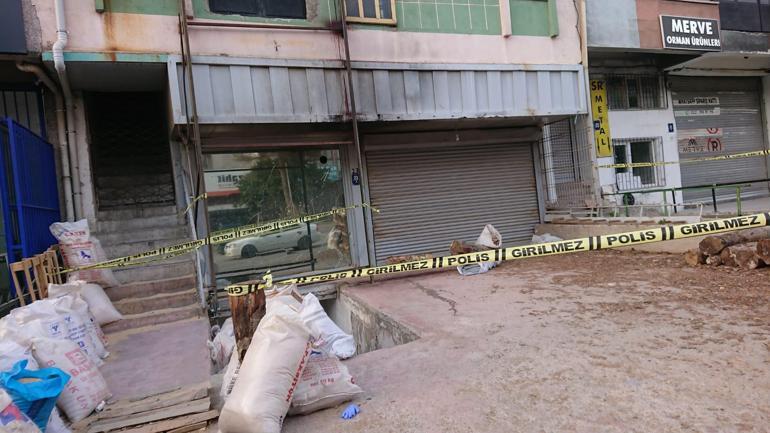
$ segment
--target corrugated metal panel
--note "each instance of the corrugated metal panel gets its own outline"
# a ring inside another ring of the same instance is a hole
[[[760,97],[761,89],[759,80],[752,78],[701,78],[693,77],[679,78],[672,79],[673,100],[679,98],[704,97],[719,97],[719,105],[703,106],[674,106],[675,115],[678,131],[708,128],[722,128],[722,138],[723,150],[719,152],[689,153],[680,153],[679,158],[689,158],[730,154],[765,149]],[[765,178],[769,175],[765,158],[753,158],[685,164],[680,165],[683,186],[692,186],[717,183],[737,182]],[[707,201],[711,199],[711,190],[686,191],[683,198],[688,201]],[[719,115],[689,115],[686,110],[710,109],[719,108]],[[719,189],[717,198],[727,198],[736,194],[734,189]],[[745,193],[767,192],[767,187],[763,184],[750,187]]]
[[[551,115],[571,115],[585,112],[585,98],[580,65],[487,65],[354,63],[353,80],[360,120],[411,120],[498,117],[525,117]],[[220,58],[196,58],[193,70],[198,111],[201,123],[335,122],[348,117],[345,76],[340,62],[279,61],[230,59],[231,64]],[[172,56],[169,61],[169,78],[175,123],[183,123],[185,119],[183,70],[178,59]]]
[[[404,151],[370,151],[366,153],[369,187],[372,204],[382,212],[373,215],[373,227],[376,258],[379,263],[394,255],[431,253],[435,255],[447,255],[451,240],[475,241],[485,224],[493,224],[501,233],[506,245],[525,242],[531,238],[534,226],[540,220],[533,160],[532,145],[522,143],[450,147]]]

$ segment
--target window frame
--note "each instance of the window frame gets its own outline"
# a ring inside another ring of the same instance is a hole
[[[271,15],[267,13],[263,15],[254,13],[239,11],[232,11],[215,9],[212,5],[212,0],[206,0],[206,6],[211,13],[224,16],[233,16],[249,18],[254,18],[266,20],[307,20],[308,16],[307,6],[307,2],[303,0],[303,17],[291,16],[283,16]],[[245,1],[250,1],[255,4],[258,0],[242,0]],[[278,0],[279,3],[281,0]]]
[[[607,82],[607,90],[608,108],[612,111],[632,111],[655,110],[663,110],[668,109],[668,95],[664,77],[660,74],[607,74],[600,77]],[[637,106],[632,107],[630,103],[631,99],[629,89],[629,81],[635,82],[636,98],[638,102]],[[654,79],[656,84],[654,88],[644,86]],[[616,84],[618,80],[622,81],[620,87]],[[651,101],[655,102],[652,104],[647,104]],[[620,94],[616,91],[620,89]]]
[[[345,3],[344,13],[346,21],[353,23],[369,24],[390,25],[394,26],[397,25],[396,8],[396,0],[357,0],[359,8],[359,16],[353,16],[348,14],[347,3]],[[375,10],[375,14],[379,16],[380,14],[382,2],[390,2],[392,15],[392,18],[366,17],[363,16],[364,10],[364,6],[363,8],[364,1],[370,1],[374,2]]]
[[[631,138],[612,139],[613,151],[613,163],[618,164],[628,164],[649,162],[653,163],[663,161],[662,137],[635,137]],[[623,168],[614,168],[616,189],[620,192],[649,189],[662,187],[666,186],[665,171],[665,166],[653,166],[651,167]],[[635,143],[648,143],[651,157],[651,161],[633,161],[632,145]],[[629,173],[632,179],[637,175],[640,179],[640,184],[638,188],[623,185],[618,179],[618,174]],[[652,176],[652,183],[643,183],[643,176],[634,172],[641,169],[650,169]],[[618,162],[616,149],[623,146],[624,150],[625,161]]]

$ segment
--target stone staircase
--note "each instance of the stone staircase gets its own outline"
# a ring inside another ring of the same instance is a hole
[[[206,316],[200,305],[196,288],[194,255],[188,254],[179,257],[135,267],[112,269],[120,285],[105,289],[116,308],[125,316],[123,320],[103,326],[105,334],[130,329]],[[99,212],[95,235],[100,241],[109,259],[137,253],[159,247],[183,242],[190,239],[183,217],[178,216],[176,207],[172,205],[158,206],[146,206],[118,208]]]

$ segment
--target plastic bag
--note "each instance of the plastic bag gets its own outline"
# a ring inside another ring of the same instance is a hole
[[[40,433],[40,430],[33,421],[16,406],[8,393],[0,387],[0,432],[9,433]]]
[[[91,235],[86,218],[75,222],[58,222],[50,225],[49,229],[53,236],[59,241],[64,261],[67,267],[79,267],[106,261],[107,257],[98,240]],[[91,269],[69,273],[68,280],[83,280],[96,283],[106,287],[117,286],[118,283],[110,269]]]
[[[114,306],[102,287],[97,284],[79,280],[75,280],[64,284],[50,284],[48,288],[49,297],[54,298],[71,294],[79,294],[85,301],[88,305],[89,309],[100,326],[109,323],[122,319],[123,317]]]
[[[355,354],[356,348],[354,338],[340,329],[327,315],[317,298],[312,293],[304,296],[299,314],[304,324],[308,328],[313,339],[313,346],[325,352],[334,355],[341,359],[345,359],[351,357]]]
[[[319,351],[313,351],[308,360],[307,365],[298,384],[292,400],[288,415],[295,415],[306,414],[327,408],[334,407],[340,404],[351,400],[363,392],[360,387],[356,385],[346,366],[335,357]]]
[[[245,356],[233,389],[220,414],[218,427],[221,433],[280,433],[284,418],[289,408],[293,393],[305,367],[310,349],[310,336],[296,311],[289,306],[278,303],[268,303],[267,313],[258,326]]]
[[[234,333],[232,318],[228,318],[223,324],[219,331],[211,342],[209,342],[210,355],[215,367],[216,371],[222,370],[227,364],[230,358],[236,343]]]
[[[475,263],[458,266],[458,272],[464,276],[468,276],[480,274],[488,272],[491,269],[497,266],[499,262],[484,262],[482,263]]]
[[[87,335],[84,339],[88,345],[86,350],[89,355],[93,353],[101,359],[106,358],[109,354],[104,346],[103,337],[101,330],[91,314],[87,303],[77,294],[72,294],[55,299],[56,310],[65,316],[65,321],[69,324],[70,328],[75,328],[80,332],[81,328]]]
[[[32,339],[33,347],[33,354],[40,365],[60,368],[69,374],[71,378],[57,402],[70,421],[77,422],[83,419],[110,397],[109,391],[102,375],[96,366],[82,350],[74,343],[68,340],[61,340],[46,338],[36,338]]]
[[[0,383],[12,399],[14,404],[30,418],[41,430],[45,430],[57,399],[71,377],[58,368],[45,368],[37,370],[26,370],[28,363],[25,359],[16,363],[11,370],[0,373]]]
[[[497,249],[502,247],[502,235],[491,224],[487,224],[482,231],[475,243],[476,246],[493,249]],[[475,275],[488,272],[491,269],[497,266],[501,262],[485,262],[483,263],[475,263],[463,265],[457,267],[458,273],[465,276]]]

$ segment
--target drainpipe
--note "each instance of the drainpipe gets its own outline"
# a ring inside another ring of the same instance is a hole
[[[65,104],[65,109],[67,129],[67,139],[72,178],[72,187],[74,199],[74,217],[79,218],[82,214],[82,202],[80,178],[78,154],[75,125],[74,104],[72,92],[70,87],[64,60],[64,55],[63,51],[67,44],[68,38],[64,8],[64,0],[54,0],[55,4],[55,12],[57,28],[57,39],[53,46],[53,55],[54,65],[58,75],[61,86]]]
[[[65,105],[63,97],[57,86],[39,66],[30,64],[19,63],[15,64],[19,70],[34,74],[53,94],[55,98],[57,130],[57,137],[60,150],[61,164],[61,181],[64,190],[65,210],[66,220],[70,222],[74,221],[74,212],[72,191],[69,152],[69,148],[67,139],[65,117]]]

